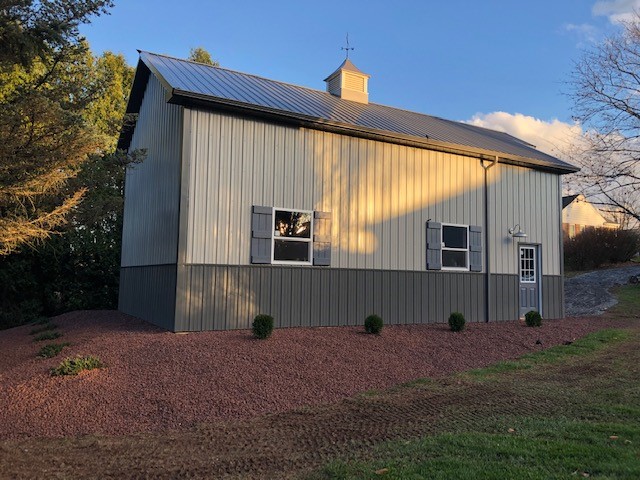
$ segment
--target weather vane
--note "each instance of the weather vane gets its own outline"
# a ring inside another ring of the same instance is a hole
[[[346,39],[346,47],[341,47],[341,50],[345,50],[346,52],[346,57],[348,60],[349,56],[349,52],[350,50],[354,50],[354,47],[350,47],[348,34],[347,32]]]

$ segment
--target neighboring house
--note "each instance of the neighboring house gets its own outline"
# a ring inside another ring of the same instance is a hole
[[[272,314],[278,327],[303,326],[361,325],[367,314],[378,313],[387,324],[445,322],[452,311],[461,311],[469,321],[512,320],[535,308],[548,318],[563,317],[560,175],[578,170],[507,134],[368,102],[368,77],[347,60],[326,79],[328,93],[225,69],[141,52],[127,112],[138,116],[136,124],[122,131],[119,146],[126,149],[147,148],[147,159],[127,172],[126,180],[119,309],[174,331],[249,328],[256,313]]]
[[[562,197],[562,227],[564,238],[573,238],[586,228],[593,227],[614,229],[619,228],[619,224],[609,220],[581,194]]]

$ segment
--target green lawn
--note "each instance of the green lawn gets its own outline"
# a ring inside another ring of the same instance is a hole
[[[515,361],[505,362],[459,375],[460,382],[501,387],[514,406],[512,412],[499,414],[490,401],[475,406],[471,422],[463,406],[454,407],[446,413],[452,422],[435,435],[380,444],[365,454],[345,454],[342,458],[313,473],[310,479],[573,479],[577,478],[640,479],[640,332],[635,321],[635,328],[596,332],[570,345],[556,347],[523,357]],[[640,287],[626,286],[617,289],[620,304],[612,314],[620,317],[637,316],[640,308]],[[465,422],[455,421],[464,416]]]
[[[637,317],[640,313],[640,285],[625,285],[620,287],[615,288],[613,292],[620,302],[610,310],[611,314],[619,316],[633,316]]]

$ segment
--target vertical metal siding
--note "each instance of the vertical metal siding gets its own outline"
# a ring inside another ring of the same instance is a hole
[[[219,113],[192,110],[190,188],[193,192],[189,212],[185,262],[193,264],[216,264],[249,265],[251,204],[329,211],[333,214],[332,267],[358,269],[425,270],[425,223],[429,218],[451,223],[482,224],[482,170],[477,159],[323,132],[272,124]]]
[[[543,276],[542,281],[543,317],[550,319],[562,318],[564,313],[564,303],[563,280],[563,276]]]
[[[120,274],[119,310],[127,314],[135,316],[172,331],[174,327],[174,313],[176,293],[176,264],[172,265],[161,265],[126,267],[122,268]]]
[[[502,321],[517,320],[519,317],[518,275],[510,275],[498,274],[491,276],[491,286],[490,290],[492,294],[490,301],[492,316],[491,321]]]
[[[560,251],[561,233],[557,220],[561,207],[559,202],[558,175],[509,165],[500,164],[489,170],[489,209],[491,217],[490,225],[491,273],[518,274],[518,257],[517,248],[519,241],[508,234],[508,230],[518,223],[529,236],[521,241],[527,243],[541,243],[542,271],[544,275],[560,275]]]
[[[372,313],[380,314],[387,324],[401,324],[445,322],[452,311],[461,311],[470,322],[483,321],[483,301],[480,295],[476,302],[470,300],[482,287],[482,275],[450,272],[427,272],[301,268],[291,267],[188,265],[178,267],[178,278],[187,293],[175,327],[175,331],[192,331],[218,329],[250,329],[252,319],[259,313],[273,314],[276,327],[362,325],[366,316]],[[514,316],[505,314],[503,319],[511,320]],[[501,309],[506,312],[511,308],[507,306]]]
[[[121,263],[122,267],[133,266],[176,263],[179,221],[180,165],[182,142],[182,107],[167,104],[164,97],[165,92],[160,83],[154,76],[150,76],[140,110],[139,118],[131,144],[131,150],[141,148],[147,149],[147,158],[140,164],[136,165],[127,171],[125,185],[125,200]]]

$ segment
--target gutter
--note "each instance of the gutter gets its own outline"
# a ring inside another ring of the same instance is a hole
[[[488,190],[488,170],[496,165],[500,159],[496,155],[492,162],[488,164],[485,164],[485,160],[481,160],[481,165],[484,171],[483,180],[483,192],[484,210],[483,214],[485,255],[485,276],[484,280],[485,300],[485,322],[489,323],[491,314],[490,307],[491,292],[490,273],[491,275],[490,258],[489,231],[489,213]]]
[[[576,173],[579,169],[569,164],[560,165],[542,160],[474,147],[463,146],[427,138],[422,138],[410,135],[336,122],[316,117],[281,110],[269,107],[249,104],[229,99],[213,98],[209,95],[175,89],[170,89],[167,95],[168,103],[189,107],[217,108],[223,111],[252,116],[272,121],[368,139],[408,146],[427,149],[493,161],[497,156],[500,163],[527,167],[558,174]]]

